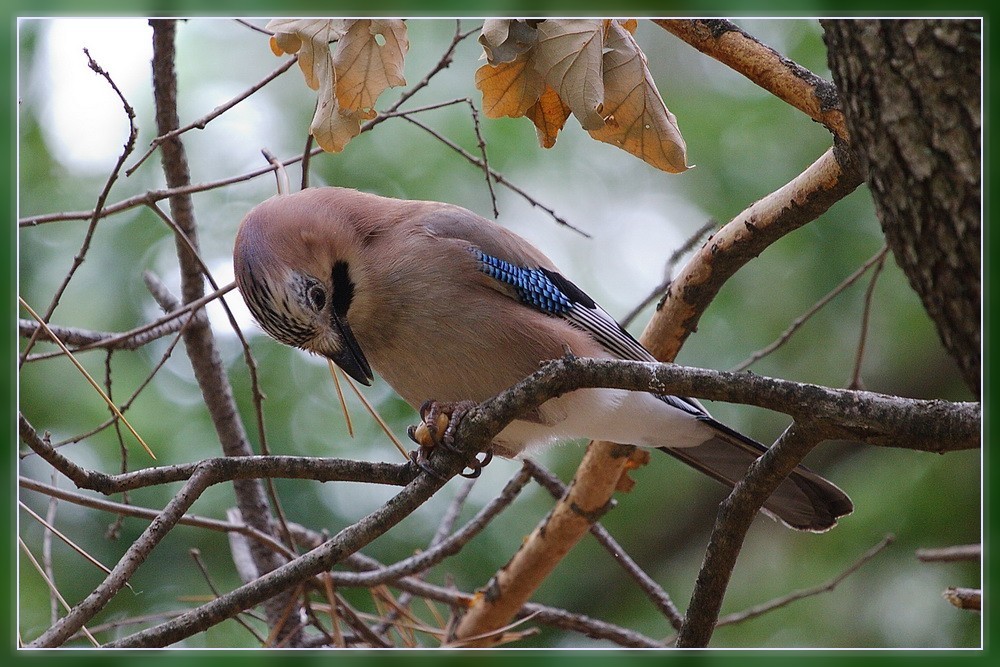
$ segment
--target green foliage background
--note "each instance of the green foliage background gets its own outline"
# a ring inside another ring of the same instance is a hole
[[[665,258],[708,218],[724,222],[799,173],[830,145],[829,134],[806,117],[646,21],[637,34],[662,95],[684,132],[694,170],[670,176],[587,136],[572,118],[552,151],[539,149],[527,119],[480,120],[491,166],[594,238],[586,240],[498,185],[499,221],[531,239],[613,314],[621,316],[659,282]],[[755,524],[735,573],[722,613],[737,611],[834,577],[889,532],[897,537],[892,547],[834,590],[715,633],[713,647],[952,647],[980,646],[980,617],[953,609],[939,597],[945,586],[980,586],[978,564],[919,564],[913,550],[981,541],[979,451],[941,456],[826,442],[808,461],[850,493],[858,509],[827,535],[797,534],[762,518]],[[778,336],[793,320],[882,247],[868,191],[861,188],[816,222],[781,241],[729,281],[678,358],[680,363],[727,370]],[[663,457],[656,457],[603,521],[628,551],[685,608],[723,489]],[[159,315],[141,280],[149,269],[177,288],[172,234],[150,210],[136,208],[100,222],[92,249],[57,311],[54,324],[108,331],[125,331]],[[356,436],[348,438],[325,364],[272,342],[252,326],[246,328],[261,371],[270,449],[276,453],[399,461],[399,456],[352,398]],[[483,175],[434,138],[399,118],[355,139],[343,153],[313,159],[310,183],[348,186],[391,196],[449,201],[492,216]],[[94,80],[83,55],[59,63],[42,58],[50,21],[33,19],[19,26],[19,216],[92,208],[112,163],[89,170],[68,163],[44,112],[52,93],[38,78],[51,68]],[[867,389],[906,396],[966,400],[970,397],[901,272],[890,259],[876,286],[863,375]],[[293,69],[234,112],[184,137],[195,182],[212,181],[262,167],[261,147],[285,158],[301,152],[315,98]],[[193,18],[179,26],[180,122],[197,119],[278,66],[265,37],[229,20]],[[181,527],[153,555],[100,618],[100,622],[191,606],[178,598],[210,594],[187,552],[198,547],[221,591],[239,585],[223,535]],[[535,600],[612,621],[658,638],[671,632],[610,556],[587,538],[559,567]],[[218,455],[220,451],[181,346],[128,414],[164,465]],[[835,386],[849,382],[858,340],[866,279],[837,298],[776,353],[752,367],[756,373]],[[32,423],[58,440],[106,420],[107,410],[66,359],[28,363],[19,377],[19,407]],[[546,493],[532,488],[483,535],[430,577],[472,591],[502,565],[551,505]],[[60,222],[19,230],[19,293],[37,309],[46,305],[81,243],[86,222]],[[392,490],[283,480],[276,485],[290,519],[334,532],[386,501]],[[251,206],[274,193],[273,177],[265,176],[193,196],[205,259],[222,276],[239,219]],[[738,20],[747,30],[795,61],[828,79],[822,33],[816,20]],[[145,524],[126,518],[119,540],[103,536],[113,517],[61,503],[56,524],[106,565],[112,565]],[[425,547],[458,483],[453,481],[426,507],[365,550],[386,563]],[[406,106],[410,108],[465,96],[479,103],[472,78],[481,51],[472,37],[460,47],[454,63]],[[406,74],[411,86],[437,61],[454,31],[453,20],[413,20]],[[17,573],[18,633],[27,641],[48,627],[48,590],[24,557]],[[63,596],[79,601],[103,579],[102,574],[58,542],[53,561]],[[141,351],[116,353],[111,360],[115,397],[128,396],[167,347],[164,340]],[[788,423],[781,416],[739,406],[713,405],[715,416],[767,443]],[[219,324],[220,344],[248,431],[256,441],[248,374],[237,341]],[[81,464],[111,473],[118,469],[118,438],[106,431],[62,451]],[[418,116],[473,154],[477,143],[466,104]],[[132,176],[115,184],[109,203],[162,186],[157,154]],[[380,382],[366,393],[400,436],[415,415]],[[487,468],[463,517],[491,498],[518,466],[499,460]],[[185,647],[253,646],[253,639],[231,621],[185,643]],[[138,114],[140,153],[155,134],[149,83],[125,92]],[[537,457],[567,481],[583,448],[563,445]],[[195,503],[194,513],[219,518],[234,501],[220,486]],[[593,640],[542,628],[531,646],[590,647]],[[22,511],[19,534],[37,557],[42,529]],[[162,508],[176,488],[134,492],[132,503]],[[20,461],[21,473],[49,482],[47,467],[30,455]],[[80,355],[95,378],[104,374],[105,354]],[[128,127],[119,105],[108,111],[120,117],[120,134],[107,140],[118,149]],[[21,500],[44,515],[45,498],[22,491]],[[133,468],[151,463],[126,436]],[[349,592],[352,601],[364,608],[366,596]],[[630,329],[640,332],[649,308]],[[90,48],[101,63],[101,43]],[[129,29],[150,32],[142,21]]]

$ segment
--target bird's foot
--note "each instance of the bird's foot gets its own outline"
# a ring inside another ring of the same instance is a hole
[[[440,403],[429,399],[420,408],[421,423],[415,426],[410,426],[407,431],[408,436],[419,446],[417,450],[411,453],[411,460],[424,471],[440,478],[441,476],[429,466],[429,461],[434,449],[439,447],[452,451],[459,451],[455,444],[455,432],[458,424],[466,412],[477,405],[474,401],[460,401],[452,403]],[[474,478],[479,476],[483,467],[491,461],[493,455],[491,451],[485,451],[483,459],[475,458],[467,466],[471,472],[461,472],[463,477]]]

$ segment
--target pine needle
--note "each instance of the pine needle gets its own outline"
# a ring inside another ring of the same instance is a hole
[[[354,384],[350,377],[344,374],[344,378],[347,383],[362,402],[367,410],[378,423],[384,432],[390,439],[404,458],[409,459],[409,454],[393,433],[386,423],[371,404]]]
[[[61,340],[53,333],[42,319],[26,302],[22,297],[18,295],[18,299],[22,305],[40,325],[50,340],[56,344],[84,376],[95,390],[99,393],[105,402],[135,437],[151,458],[156,459],[152,451],[142,438],[100,386],[74,356]]]
[[[334,382],[339,401],[342,408],[349,436],[353,439],[354,433],[352,422],[337,374],[337,370],[333,362],[328,359],[327,361],[330,372]]]

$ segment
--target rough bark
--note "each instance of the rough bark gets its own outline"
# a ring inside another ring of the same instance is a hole
[[[957,363],[967,384],[976,397],[980,396],[981,334],[981,70],[982,23],[976,19],[824,20],[823,24],[833,78],[840,92],[852,145],[863,166],[885,236],[895,258],[935,324],[945,348]]]

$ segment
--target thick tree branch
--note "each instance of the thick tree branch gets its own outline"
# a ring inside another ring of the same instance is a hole
[[[253,452],[240,419],[229,382],[208,323],[195,321],[184,332],[184,342],[197,380],[226,456],[250,456]],[[177,110],[177,83],[174,69],[176,20],[149,20],[153,30],[153,85],[156,108],[157,131],[164,139],[160,145],[163,168],[169,188],[179,188],[190,184],[190,176],[184,147],[179,136],[169,134],[180,126]],[[204,297],[202,263],[198,255],[198,238],[191,196],[178,194],[169,199],[172,217],[181,233],[176,235],[177,254],[180,266],[182,298],[186,304]],[[234,480],[234,490],[241,515],[247,524],[267,534],[278,535],[261,480]],[[287,609],[292,609],[294,618],[298,616],[297,606],[286,593],[267,604],[266,610],[270,627],[279,627]],[[268,572],[284,562],[283,556],[251,542],[251,550],[258,572]],[[278,641],[286,641],[285,632],[279,632]],[[293,636],[290,643],[297,643]]]
[[[655,23],[700,51],[735,70],[763,89],[768,91],[823,125],[833,133],[837,140],[846,142],[848,138],[846,123],[836,88],[833,84],[785,57],[747,33],[730,21],[723,19],[652,19]]]
[[[817,218],[862,183],[862,177],[850,162],[845,162],[846,154],[832,147],[801,174],[783,187],[751,205],[708,240],[675,278],[644,333],[647,348],[660,360],[672,360],[688,336],[696,330],[699,319],[728,279],[779,239]]]

